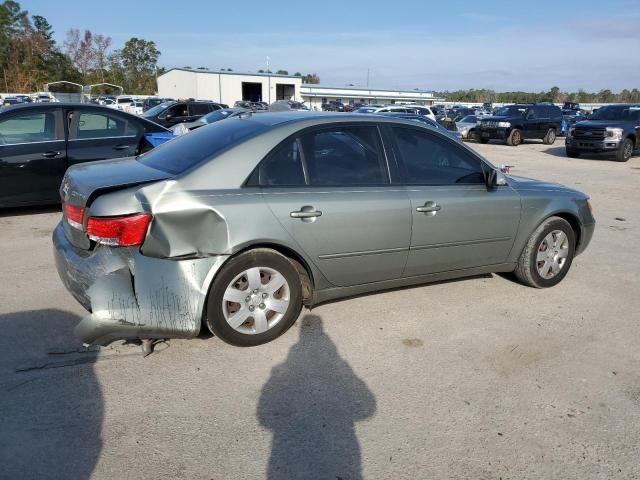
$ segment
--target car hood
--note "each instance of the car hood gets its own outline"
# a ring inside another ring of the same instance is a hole
[[[582,197],[587,197],[584,193],[561,184],[547,181],[512,175],[505,175],[510,186],[516,190],[534,190],[557,191],[561,191],[575,193]]]
[[[623,128],[633,124],[634,122],[627,121],[621,120],[584,120],[576,123],[575,126],[598,127],[602,128],[603,127],[619,127]]]
[[[456,126],[462,128],[466,128],[473,127],[477,125],[477,123],[473,122],[456,122]]]

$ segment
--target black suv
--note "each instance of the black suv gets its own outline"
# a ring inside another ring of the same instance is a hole
[[[345,106],[342,102],[338,101],[333,101],[334,100],[322,104],[322,110],[325,111],[334,111],[341,112],[345,111]]]
[[[144,112],[142,116],[147,119],[165,127],[168,128],[179,123],[192,122],[213,111],[223,109],[222,105],[214,102],[206,101],[187,100],[185,101],[173,101],[161,103]]]
[[[568,157],[578,157],[583,153],[614,153],[617,161],[627,161],[638,147],[638,139],[640,132],[640,105],[630,104],[601,106],[596,112],[589,116],[587,120],[577,122],[569,131],[569,134],[565,140],[566,153]]]
[[[552,104],[516,104],[502,107],[497,109],[493,116],[483,117],[477,128],[477,136],[481,143],[486,143],[493,139],[504,140],[508,145],[516,146],[522,143],[524,139],[542,139],[545,144],[553,144],[561,129],[562,117],[562,112],[560,108]]]

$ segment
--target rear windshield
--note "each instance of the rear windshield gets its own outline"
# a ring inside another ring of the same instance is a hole
[[[145,154],[138,157],[138,161],[153,168],[173,174],[180,174],[201,162],[212,157],[227,148],[264,130],[266,127],[259,123],[235,118],[222,122],[216,122],[210,125],[204,126],[185,135],[180,136],[165,143]]]

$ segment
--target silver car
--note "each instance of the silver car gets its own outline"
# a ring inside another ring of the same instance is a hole
[[[138,157],[72,166],[61,184],[63,216],[53,235],[56,262],[60,277],[71,294],[90,312],[75,329],[82,341],[104,345],[117,339],[195,337],[203,326],[228,343],[245,347],[275,340],[295,322],[303,306],[310,307],[329,300],[380,290],[491,272],[514,272],[523,283],[538,288],[554,286],[566,276],[574,257],[589,245],[595,226],[587,195],[561,185],[505,175],[475,152],[436,129],[411,120],[364,114],[284,112],[237,117],[205,126]]]

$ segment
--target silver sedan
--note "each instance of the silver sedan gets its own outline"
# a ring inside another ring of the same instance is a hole
[[[89,311],[76,330],[83,342],[105,344],[118,339],[146,339],[196,336],[203,326],[230,344],[243,346],[258,345],[279,337],[295,322],[303,306],[310,307],[329,300],[381,290],[491,272],[513,272],[522,283],[537,288],[552,287],[566,277],[574,257],[588,247],[595,225],[587,195],[561,185],[505,175],[481,156],[437,129],[408,120],[376,115],[286,112],[243,116],[204,126],[139,157],[71,166],[62,182],[63,216],[53,235],[57,269],[69,292]]]

